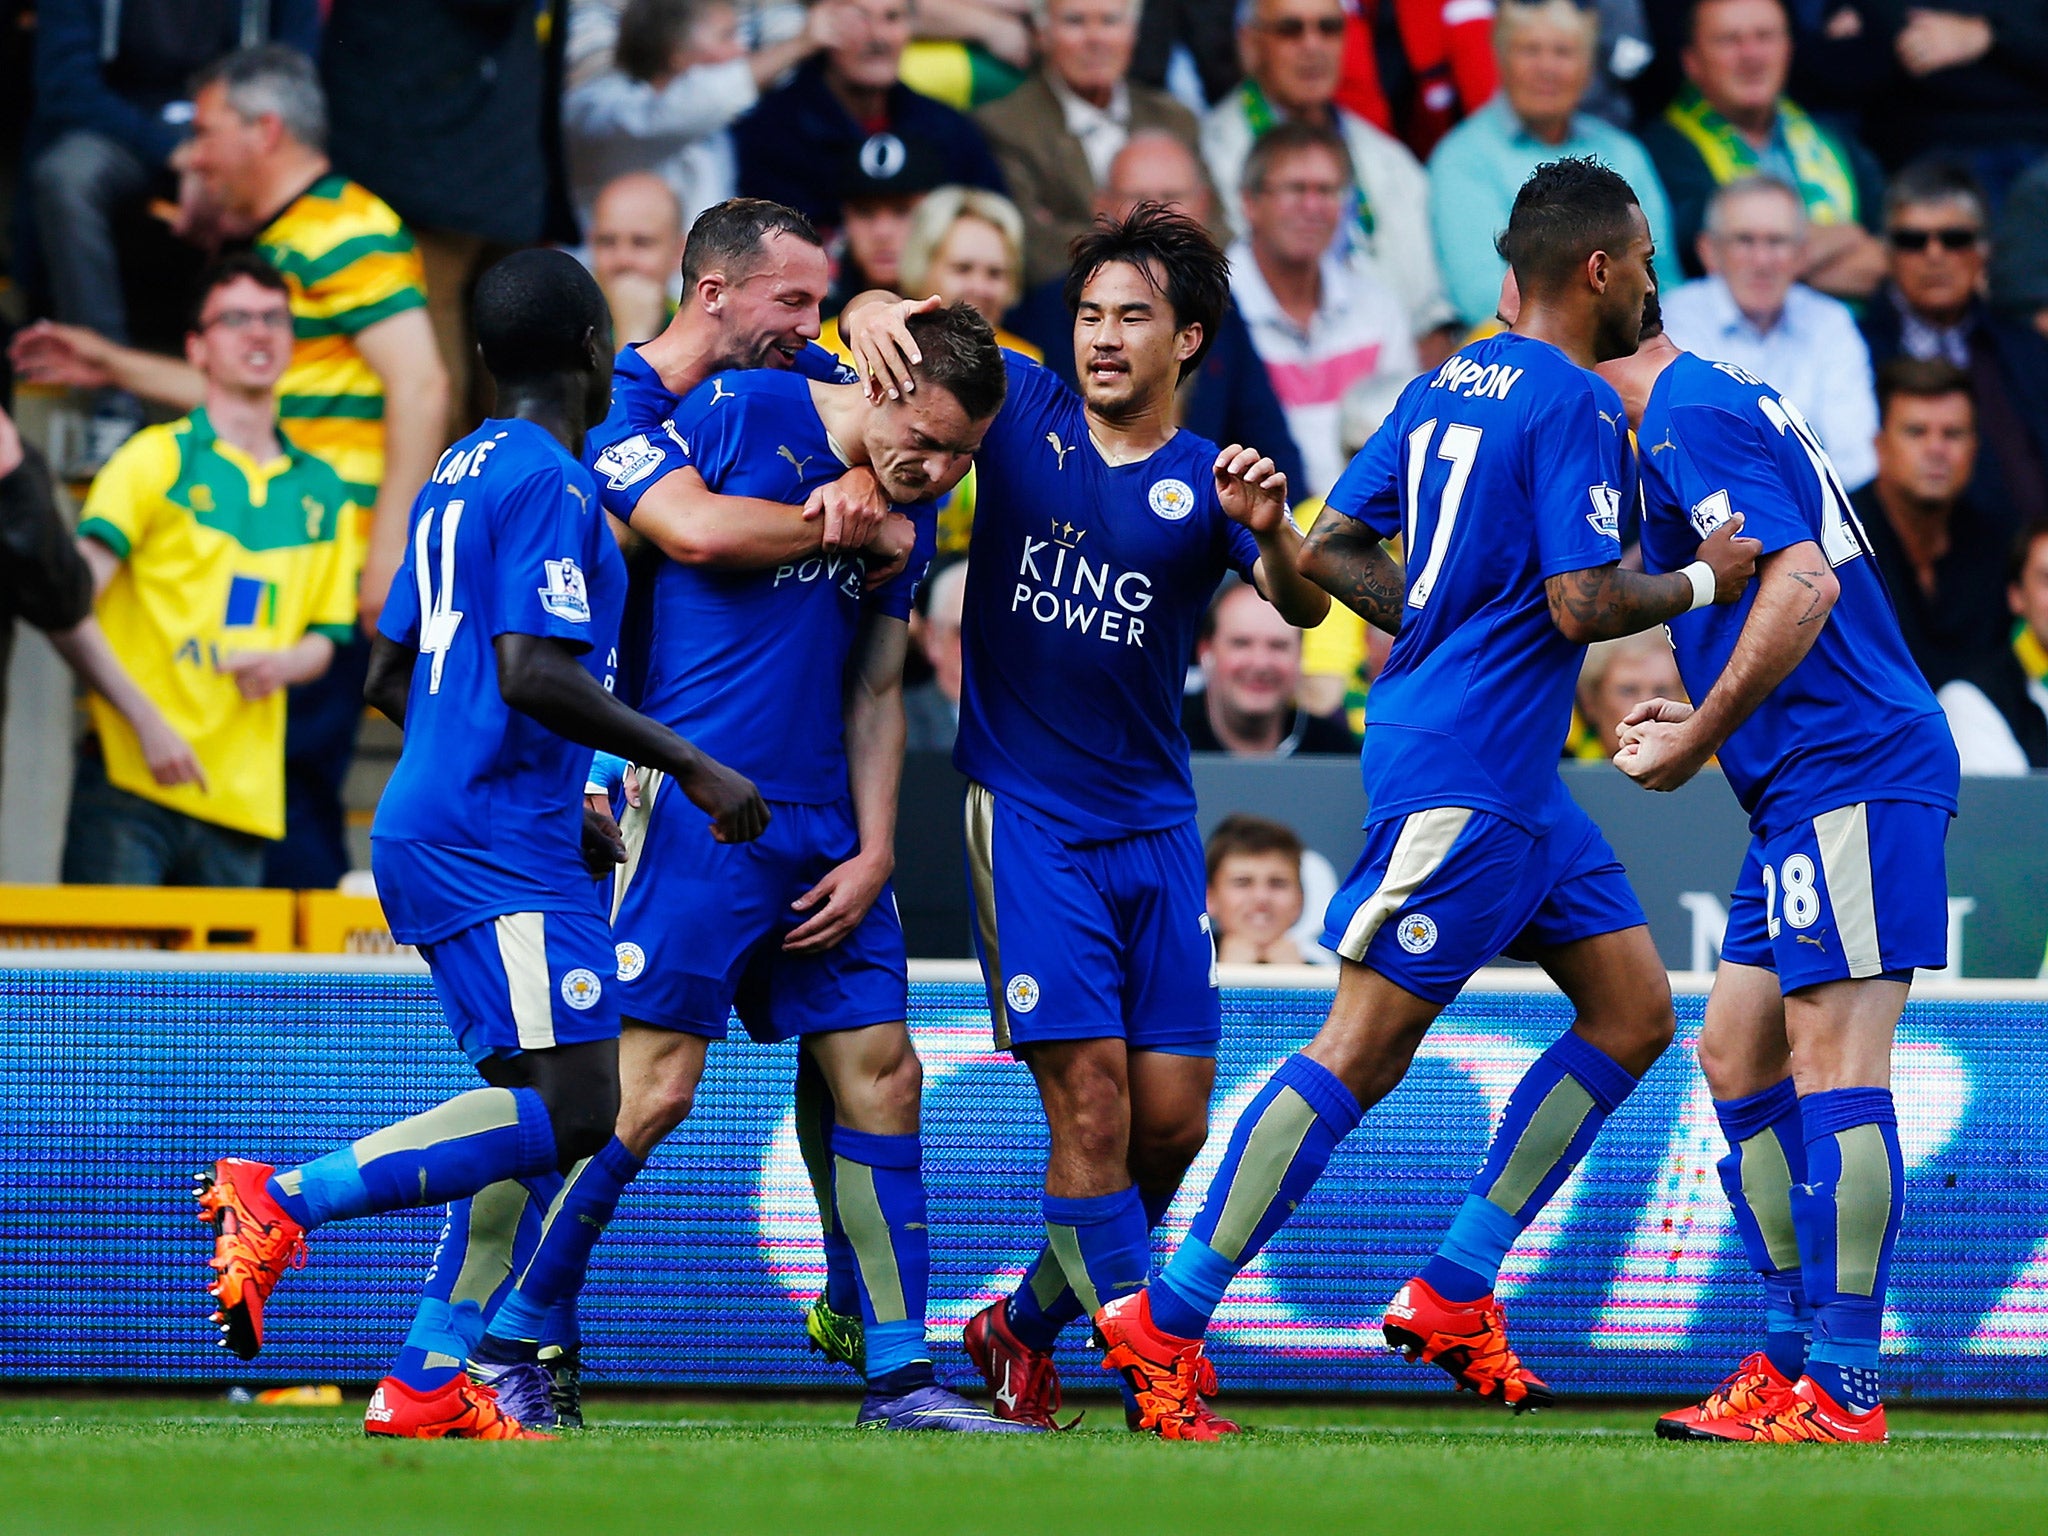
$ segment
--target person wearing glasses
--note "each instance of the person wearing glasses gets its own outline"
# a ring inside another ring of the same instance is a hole
[[[1946,361],[1970,375],[1981,448],[1973,496],[2006,536],[2048,515],[2048,341],[2023,321],[1994,312],[1984,301],[1986,275],[1992,254],[1984,195],[1972,175],[1950,162],[1929,160],[1908,166],[1894,178],[1886,194],[1888,284],[1861,316],[1861,328],[1877,368],[1896,356]]]
[[[1806,416],[1848,490],[1856,491],[1876,475],[1877,400],[1869,351],[1847,306],[1797,280],[1809,257],[1812,228],[1804,202],[1790,183],[1755,175],[1718,188],[1709,202],[1697,252],[1709,275],[1660,295],[1666,331],[1680,348],[1770,380]]]
[[[1592,157],[1621,175],[1635,192],[1651,234],[1660,288],[1678,277],[1669,210],[1662,185],[1644,148],[1626,132],[1582,109],[1594,75],[1599,15],[1568,0],[1511,1],[1498,7],[1493,37],[1500,70],[1500,90],[1482,109],[1450,131],[1432,154],[1429,167],[1430,217],[1452,304],[1468,326],[1492,317],[1508,265],[1495,249],[1494,235],[1506,226],[1516,193],[1538,165],[1568,157]]]
[[[361,557],[357,508],[338,472],[280,431],[277,386],[293,356],[293,317],[287,280],[258,255],[228,256],[206,277],[185,356],[203,384],[203,403],[178,420],[142,429],[117,451],[94,481],[82,511],[77,541],[95,592],[92,616],[51,639],[89,688],[92,732],[79,749],[61,874],[66,883],[237,886],[261,885],[267,847],[284,834],[286,689],[320,678],[354,631]]]
[[[1242,235],[1247,232],[1241,194],[1246,162],[1255,141],[1278,122],[1303,121],[1340,134],[1350,158],[1353,190],[1338,236],[1345,250],[1359,252],[1401,303],[1423,367],[1439,364],[1460,336],[1426,216],[1428,178],[1408,147],[1364,118],[1336,104],[1343,64],[1345,17],[1344,0],[1238,0],[1238,43],[1247,78],[1205,114],[1200,144],[1224,214]]]

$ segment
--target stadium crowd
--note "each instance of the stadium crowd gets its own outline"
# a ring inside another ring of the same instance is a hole
[[[1589,153],[1626,176],[1651,224],[1667,328],[1679,345],[1766,377],[1800,405],[1855,496],[1917,661],[1946,707],[1968,773],[2048,769],[2048,8],[2023,0],[1268,0],[409,0],[39,0],[16,103],[10,360],[15,381],[71,391],[39,448],[0,417],[0,521],[11,553],[8,610],[49,631],[95,695],[67,829],[66,880],[333,886],[350,867],[342,798],[361,720],[366,641],[403,553],[409,508],[440,453],[488,410],[467,317],[475,279],[508,250],[555,243],[586,259],[626,343],[654,337],[676,307],[683,237],[702,211],[735,194],[785,202],[826,235],[837,270],[823,341],[841,351],[837,309],[875,285],[972,304],[1016,347],[1072,375],[1064,251],[1095,215],[1155,200],[1188,211],[1230,249],[1232,298],[1213,348],[1179,397],[1183,423],[1209,439],[1255,443],[1286,471],[1302,525],[1408,380],[1496,318],[1506,266],[1493,241],[1524,178],[1541,161]],[[1191,667],[1184,722],[1195,749],[1253,756],[1354,751],[1386,639],[1341,608],[1308,636],[1224,590]],[[962,559],[976,499],[972,477],[948,497],[907,681],[912,747],[948,750],[958,714]],[[1248,959],[1292,954],[1303,884],[1256,901],[1231,872],[1288,857],[1285,829],[1236,825],[1209,865],[1217,921]],[[1570,752],[1601,758],[1631,702],[1678,686],[1667,646],[1645,639],[1593,648]],[[57,511],[57,481],[83,492],[74,550]]]

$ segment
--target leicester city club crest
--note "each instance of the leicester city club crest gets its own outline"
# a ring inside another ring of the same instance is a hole
[[[1438,938],[1438,929],[1433,919],[1422,913],[1412,913],[1400,918],[1397,928],[1397,938],[1402,948],[1409,953],[1419,955],[1427,952],[1433,948]]]
[[[1169,522],[1177,522],[1186,518],[1194,510],[1195,498],[1192,489],[1186,482],[1178,479],[1164,479],[1153,484],[1149,493],[1149,505],[1156,515]]]
[[[635,979],[644,969],[645,961],[644,951],[636,943],[622,942],[615,946],[617,980],[625,982]]]
[[[567,1006],[578,1011],[587,1011],[599,1001],[602,989],[600,979],[593,971],[587,968],[580,967],[565,974],[560,986],[561,997]]]
[[[1010,1010],[1020,1014],[1027,1014],[1034,1010],[1040,1000],[1040,988],[1035,978],[1028,974],[1018,974],[1010,980],[1005,990],[1005,999]]]

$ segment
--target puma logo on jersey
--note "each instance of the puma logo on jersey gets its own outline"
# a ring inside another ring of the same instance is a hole
[[[786,445],[780,445],[777,450],[777,456],[789,462],[795,471],[800,482],[803,478],[808,464],[816,455],[807,455],[800,458]]]
[[[1672,437],[1668,425],[1665,439],[1661,442],[1649,446],[1648,451],[1651,455],[1675,449],[1678,445]]]
[[[1601,420],[1610,427],[1618,431],[1622,430],[1622,417],[1599,409],[1598,414]]]
[[[1049,431],[1045,434],[1045,439],[1057,456],[1057,468],[1063,471],[1065,457],[1073,450],[1071,446],[1062,444],[1056,433]]]
[[[725,399],[737,398],[732,392],[726,389],[722,376],[713,379],[714,392],[709,404],[714,405]]]
[[[583,512],[587,514],[590,508],[590,503],[588,495],[582,488],[572,483],[565,482],[564,488],[566,492],[574,496],[578,501]]]

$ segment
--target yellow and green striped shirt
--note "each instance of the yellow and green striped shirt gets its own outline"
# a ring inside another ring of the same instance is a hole
[[[366,512],[374,503],[384,467],[384,402],[380,378],[358,352],[353,338],[379,321],[426,304],[423,266],[412,237],[396,213],[376,195],[341,176],[330,174],[317,181],[256,237],[256,250],[283,274],[290,288],[296,342],[291,362],[278,387],[282,425],[296,445],[327,461],[340,475],[353,501]]]

